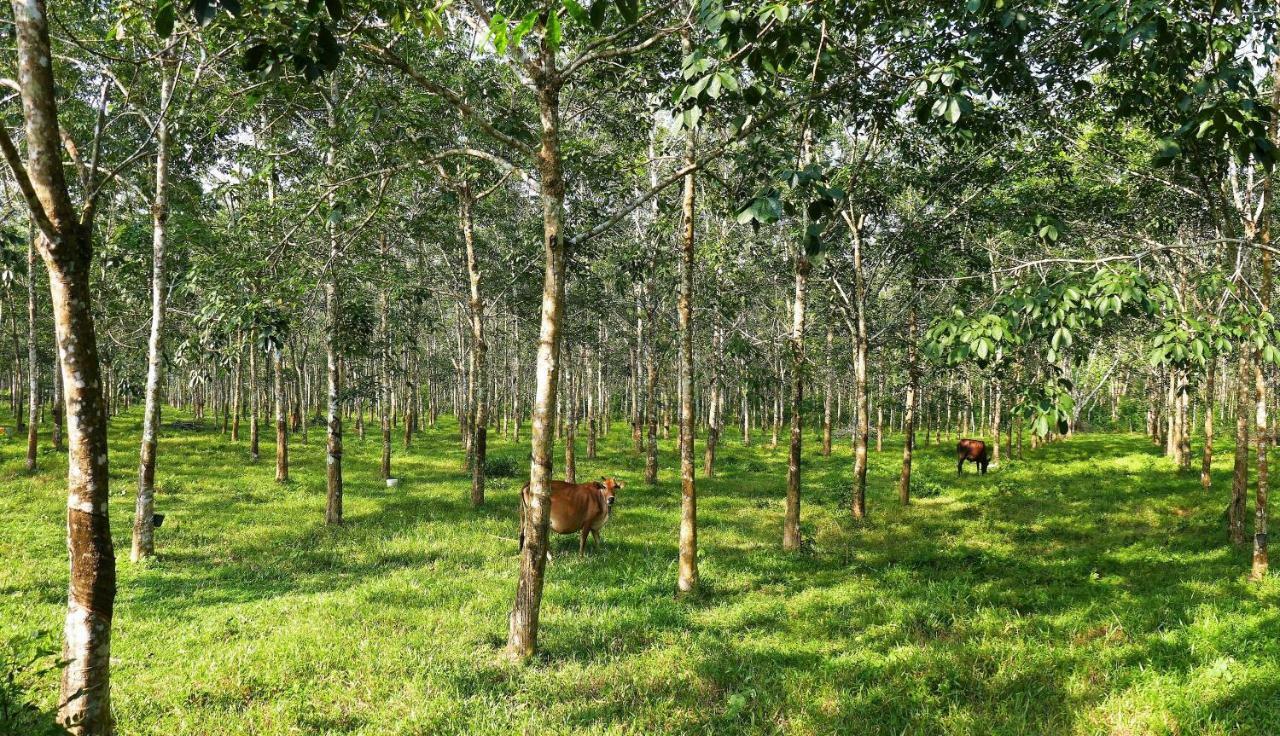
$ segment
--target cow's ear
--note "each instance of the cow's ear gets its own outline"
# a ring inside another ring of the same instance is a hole
[[[601,482],[596,480],[593,484],[597,489],[604,490],[606,486]]]

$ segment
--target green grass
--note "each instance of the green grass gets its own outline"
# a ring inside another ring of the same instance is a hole
[[[1280,734],[1280,583],[1247,584],[1247,552],[1226,545],[1222,516],[1230,459],[1222,455],[1211,496],[1200,491],[1197,476],[1181,476],[1139,435],[1091,435],[1060,442],[981,476],[956,477],[948,448],[919,447],[914,478],[925,497],[901,509],[894,488],[901,445],[872,454],[869,521],[855,524],[846,512],[851,461],[846,438],[832,458],[820,458],[810,437],[803,512],[804,551],[780,552],[785,449],[742,448],[730,434],[716,480],[699,480],[702,595],[674,597],[679,492],[671,441],[662,443],[661,485],[645,488],[624,427],[616,425],[596,461],[579,460],[580,476],[616,475],[626,483],[602,553],[576,557],[576,537],[557,538],[542,610],[541,656],[526,667],[500,657],[516,575],[515,512],[520,475],[493,481],[483,510],[471,510],[454,424],[428,433],[393,461],[402,486],[388,490],[376,479],[377,443],[347,434],[345,527],[325,528],[322,435],[292,443],[292,483],[273,483],[273,447],[264,437],[262,463],[248,464],[246,442],[234,446],[215,431],[166,431],[161,442],[158,509],[170,516],[158,534],[159,560],[139,567],[126,562],[139,422],[136,414],[115,419],[112,430],[112,514],[120,563],[113,647],[113,700],[121,734],[436,734],[440,733],[1135,734]],[[66,588],[63,457],[45,452],[35,478],[20,470],[24,443],[10,439],[0,452],[0,642],[60,628]],[[18,679],[45,714],[55,706],[56,672]],[[490,452],[523,460],[528,449],[494,438]]]

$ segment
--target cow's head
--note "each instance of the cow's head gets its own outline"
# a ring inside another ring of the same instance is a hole
[[[622,484],[613,478],[608,478],[602,477],[596,482],[596,486],[600,489],[602,496],[608,509],[611,510],[616,500],[616,492],[622,488]]]

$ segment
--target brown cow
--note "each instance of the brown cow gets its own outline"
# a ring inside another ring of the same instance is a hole
[[[987,472],[990,456],[988,448],[984,441],[973,439],[961,439],[957,444],[956,450],[957,458],[957,472],[962,474],[965,461],[971,461],[978,465],[982,474]]]
[[[550,530],[560,534],[580,533],[580,555],[584,555],[588,534],[593,536],[597,549],[602,545],[600,531],[610,518],[617,491],[623,486],[613,478],[602,478],[598,481],[578,484],[572,484],[556,480],[551,481]],[[521,515],[520,550],[524,545],[526,536],[525,529],[527,510],[531,501],[529,484],[525,484],[521,491]]]

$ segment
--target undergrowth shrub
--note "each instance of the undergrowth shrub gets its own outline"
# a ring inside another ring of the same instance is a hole
[[[505,478],[514,477],[518,471],[518,463],[515,457],[508,455],[490,455],[485,458],[485,476],[492,478]]]

